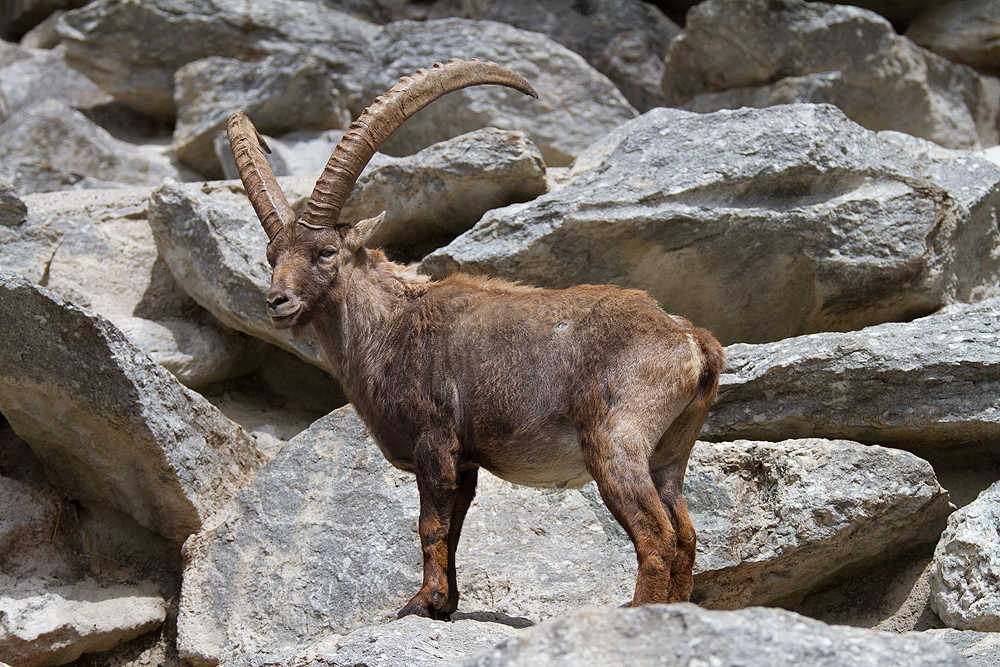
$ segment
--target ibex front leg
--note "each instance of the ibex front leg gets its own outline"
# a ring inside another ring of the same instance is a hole
[[[458,464],[459,444],[452,433],[429,432],[420,436],[415,444],[414,455],[416,477],[420,500],[419,532],[423,556],[423,586],[398,614],[399,618],[412,614],[447,621],[451,613],[449,580],[454,581],[454,576],[449,574],[449,565],[454,561],[448,556],[452,518],[455,507],[460,473]],[[452,602],[457,606],[457,591]],[[464,510],[459,516],[464,519]]]

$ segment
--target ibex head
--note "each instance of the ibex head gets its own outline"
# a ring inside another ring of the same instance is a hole
[[[231,116],[228,126],[230,145],[247,194],[269,239],[267,258],[273,269],[271,288],[267,297],[267,310],[274,324],[280,328],[305,327],[324,303],[336,299],[344,271],[355,265],[364,246],[385,215],[360,221],[339,222],[340,212],[357,179],[376,151],[405,120],[431,102],[450,92],[473,85],[496,84],[513,88],[533,97],[538,95],[527,82],[513,71],[491,62],[450,60],[446,65],[436,64],[429,70],[419,70],[412,76],[403,78],[389,91],[376,99],[350,127],[337,146],[316,184],[303,214],[297,218],[280,189],[263,153],[269,149],[245,114],[239,110]]]

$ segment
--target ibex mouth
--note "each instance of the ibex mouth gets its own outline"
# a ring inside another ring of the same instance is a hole
[[[274,326],[281,329],[293,327],[301,312],[301,306],[297,302],[285,300],[277,303],[268,302],[266,307],[267,313],[270,317]]]

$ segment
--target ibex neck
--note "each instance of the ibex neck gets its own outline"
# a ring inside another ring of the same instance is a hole
[[[411,301],[424,292],[429,284],[429,279],[386,259],[380,251],[368,251],[367,256],[347,274],[343,285],[328,311],[313,322],[333,370],[350,395],[351,379],[364,375],[365,365],[373,357],[367,353],[383,340],[387,330]]]

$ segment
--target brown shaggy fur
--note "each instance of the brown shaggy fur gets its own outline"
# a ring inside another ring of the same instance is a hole
[[[686,462],[716,392],[725,357],[711,334],[665,312],[644,293],[610,286],[581,286],[564,290],[541,289],[461,274],[436,282],[412,275],[378,251],[367,249],[357,229],[343,225],[319,230],[291,222],[274,237],[267,253],[274,269],[267,307],[277,326],[299,329],[311,324],[316,329],[332,369],[387,459],[395,466],[415,473],[420,496],[419,530],[424,559],[423,587],[400,612],[447,619],[459,603],[454,557],[464,517],[474,497],[479,467],[518,484],[570,488],[594,479],[606,504],[635,544],[639,568],[632,605],[689,600],[696,538],[682,493]]]

